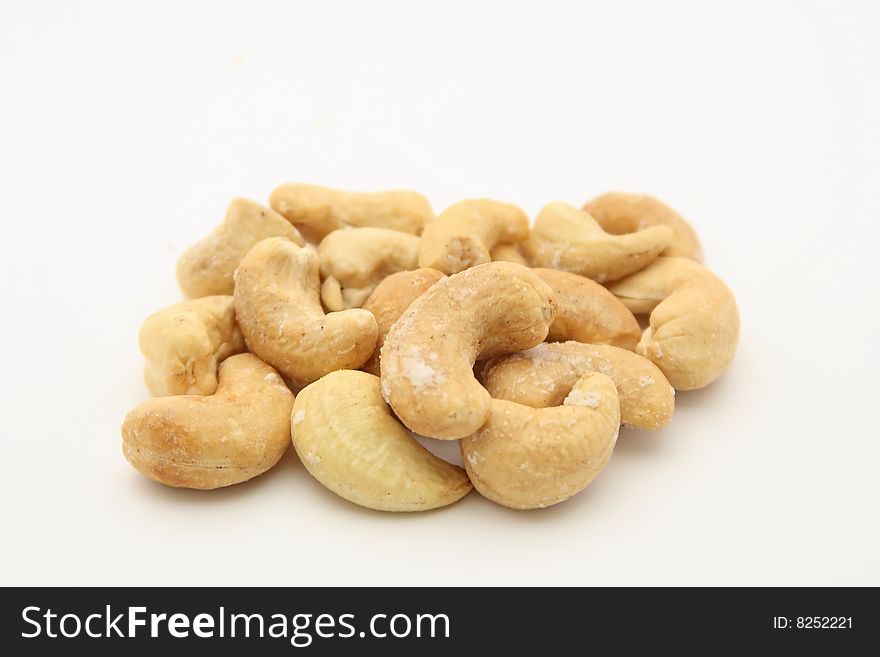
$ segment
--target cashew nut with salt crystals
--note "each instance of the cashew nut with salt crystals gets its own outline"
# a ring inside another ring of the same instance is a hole
[[[735,297],[729,287],[706,267],[692,260],[674,257],[660,257],[645,269],[609,285],[609,290],[621,299],[634,313],[650,313],[649,324],[637,347],[637,352],[653,361],[677,390],[688,390],[702,388],[718,378],[732,362],[739,341],[740,319]]]
[[[651,195],[611,192],[599,196],[585,204],[583,208],[608,232],[616,235],[632,233],[651,226],[662,225],[667,226],[674,232],[672,242],[662,254],[666,256],[685,257],[702,263],[703,257],[701,244],[694,228],[674,210]]]
[[[673,232],[668,226],[652,226],[635,233],[624,235],[612,235],[604,231],[598,223],[587,213],[561,202],[554,202],[544,207],[538,215],[530,236],[523,244],[523,250],[532,266],[559,269],[579,274],[600,282],[615,280],[641,269],[651,262],[672,242]]]
[[[272,210],[247,199],[236,198],[229,204],[224,222],[209,235],[185,251],[180,257],[177,264],[177,274],[179,285],[187,297],[194,298],[211,295],[232,295],[234,286],[233,275],[242,258],[255,244],[263,239],[276,236],[285,237],[302,246],[304,242],[297,229],[283,217]]]
[[[490,200],[480,199],[462,201],[447,208],[433,221],[427,224],[421,239],[419,251],[419,266],[433,268],[447,274],[453,274],[473,266],[490,262],[492,248],[501,243],[519,242],[527,238],[529,233],[528,216],[517,206]]]
[[[327,310],[336,311],[360,307],[379,283],[389,275],[397,272],[417,269],[419,240],[417,236],[389,229],[366,227],[332,232],[323,239],[317,249],[320,261],[320,269],[323,280],[320,296]]]
[[[145,357],[145,383],[154,396],[193,394],[210,395],[216,391],[218,363],[231,355],[245,351],[244,339],[235,320],[233,296],[218,295],[189,300],[158,311],[145,320],[139,334],[140,349]]]
[[[274,370],[252,354],[239,354],[226,359],[219,367],[219,384],[215,394],[208,396],[190,395],[156,398],[143,402],[128,414],[122,426],[123,452],[128,461],[143,475],[167,486],[201,489],[212,489],[243,482],[265,472],[277,463],[289,445],[290,415],[294,397]]]
[[[421,511],[446,506],[460,499],[472,489],[464,470],[436,457],[416,441],[408,430],[396,420],[381,395],[379,378],[366,372],[343,370],[333,372],[304,388],[297,397],[293,407],[291,426],[293,445],[311,475],[332,491],[355,504],[382,511]]]
[[[371,355],[375,347],[377,335],[376,321],[370,312],[358,308],[324,315],[319,296],[320,282],[317,253],[301,248],[283,238],[270,238],[257,244],[243,259],[236,274],[235,299],[236,316],[249,349],[275,367],[285,376],[299,383],[309,383],[334,370],[361,367]]]
[[[606,345],[595,345],[576,342],[544,343],[525,351],[493,358],[485,363],[480,374],[480,379],[493,398],[507,400],[537,408],[558,406],[581,377],[590,372],[598,372],[610,378],[616,386],[619,398],[621,420],[624,425],[650,430],[660,429],[671,420],[674,409],[674,390],[657,366],[649,360],[630,351]]]
[[[472,435],[460,441],[460,449],[467,473],[478,492],[494,502],[515,509],[543,508],[563,501],[584,489],[608,463],[617,439],[620,422],[620,411],[617,392],[612,381],[600,373],[588,373],[577,381],[561,406],[537,409],[509,401],[492,399],[490,414],[484,425]]]
[[[415,300],[389,331],[381,351],[381,374],[383,395],[403,423],[418,434],[441,439],[458,439],[477,431],[489,414],[491,397],[473,375],[473,366],[477,358],[524,350],[543,341],[555,316],[555,306],[549,286],[528,268],[511,263],[493,262],[468,269],[437,282]]]

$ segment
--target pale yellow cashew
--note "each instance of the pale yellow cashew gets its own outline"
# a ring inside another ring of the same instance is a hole
[[[186,395],[151,399],[139,405],[127,415],[122,427],[123,453],[132,466],[150,479],[169,486],[199,489],[213,489],[243,482],[265,472],[277,463],[289,445],[290,415],[294,397],[275,370],[251,354],[239,354],[226,359],[219,367],[219,384],[215,393],[208,396]]]
[[[688,390],[702,388],[718,378],[732,362],[738,344],[740,328],[739,313],[734,295],[724,282],[704,266],[690,259],[671,257],[661,257],[645,269],[610,285],[609,290],[635,312],[650,313],[649,324],[637,347],[637,352],[653,361],[677,390]]]
[[[477,358],[518,351],[529,348],[543,341],[555,316],[555,305],[550,288],[528,268],[511,263],[496,262],[477,266],[440,280],[415,300],[389,331],[381,351],[381,373],[383,394],[403,423],[412,430],[422,435],[441,439],[459,439],[476,431],[488,417],[491,397],[474,377],[473,366]]]
[[[433,268],[447,274],[453,274],[473,266],[490,262],[492,248],[501,243],[519,242],[527,238],[529,233],[528,217],[521,209],[513,205],[483,199],[462,201],[447,208],[432,222],[427,225],[422,236],[419,252],[419,266]]]
[[[369,193],[344,191],[313,185],[293,183],[279,186],[271,193],[270,200],[271,207],[299,227],[308,238],[317,242],[333,231],[349,227],[381,227],[419,235],[425,224],[433,218],[433,211],[429,202],[424,196],[416,192],[399,190]]]
[[[674,210],[656,198],[649,195],[618,192],[610,192],[599,196],[585,204],[583,208],[608,232],[614,234],[623,234],[632,233],[651,226],[664,225],[673,230],[674,238],[662,255],[688,258],[702,263],[703,251],[698,237],[692,225]]]
[[[606,345],[595,345],[576,342],[544,343],[525,351],[493,358],[485,363],[480,374],[481,381],[493,398],[504,399],[537,408],[557,406],[561,404],[579,378],[590,372],[598,372],[611,378],[617,388],[622,424],[650,431],[660,429],[671,420],[674,409],[674,390],[658,367],[649,360],[630,351]]]
[[[491,249],[490,254],[492,261],[503,261],[512,262],[526,266],[530,266],[528,262],[517,244],[507,243],[500,243]]]
[[[245,351],[245,342],[235,319],[233,296],[219,295],[185,301],[156,312],[145,320],[139,334],[140,348],[145,358],[144,380],[152,395],[158,396],[192,394],[201,395],[213,394],[217,386],[217,364],[231,355]]]
[[[579,274],[600,282],[616,280],[644,267],[656,258],[671,242],[673,234],[671,229],[665,226],[652,226],[635,233],[624,235],[612,235],[604,231],[598,223],[587,213],[561,202],[554,202],[544,207],[537,217],[529,239],[523,243],[523,251],[532,266],[558,269]]]
[[[398,512],[421,511],[443,507],[458,501],[472,489],[464,470],[438,458],[418,443],[407,429],[397,421],[382,397],[379,378],[366,372],[343,370],[330,373],[302,390],[294,403],[291,424],[293,444],[301,460],[311,475],[336,494],[356,504],[377,510]]]
[[[416,269],[418,264],[419,237],[395,230],[367,227],[332,232],[323,239],[318,248],[322,280],[321,297],[326,309],[333,311],[361,307],[379,283],[388,276],[397,272]]]
[[[588,373],[579,379],[560,407],[537,409],[510,401],[492,399],[490,413],[484,425],[472,435],[460,441],[461,454],[467,473],[478,492],[494,502],[515,509],[530,509],[543,508],[564,501],[590,484],[609,461],[617,439],[620,422],[620,412],[617,393],[613,382],[602,374]]]
[[[177,264],[177,276],[179,284],[185,295],[191,299],[211,295],[232,295],[234,286],[233,275],[241,260],[254,245],[263,239],[278,236],[288,238],[302,247],[304,240],[295,227],[281,215],[270,209],[247,199],[236,198],[229,204],[224,222],[209,235],[185,251],[180,257]]]
[[[258,243],[243,259],[236,274],[235,301],[236,316],[249,349],[279,370],[283,375],[301,383],[309,383],[334,370],[360,367],[370,356],[375,348],[377,329],[376,321],[369,311],[353,309],[325,315],[319,296],[320,282],[317,253],[301,248],[284,238],[272,238]]]

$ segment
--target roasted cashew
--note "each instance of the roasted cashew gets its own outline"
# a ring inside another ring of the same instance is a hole
[[[279,376],[270,366],[251,354],[239,354],[226,359],[219,367],[219,384],[215,393],[208,396],[190,395],[156,398],[143,402],[128,414],[122,426],[124,456],[141,474],[168,486],[201,489],[212,489],[243,482],[265,472],[277,463],[289,445],[290,414],[294,398]]]
[[[370,357],[375,347],[378,327],[371,312],[357,308],[325,315],[319,299],[320,282],[317,254],[297,246],[285,238],[270,238],[257,244],[243,259],[236,274],[235,299],[236,316],[249,349],[275,367],[284,375],[300,383],[309,383],[334,370],[360,367]]]
[[[529,348],[543,341],[555,316],[555,305],[550,288],[528,268],[511,263],[495,262],[473,267],[439,281],[415,300],[389,331],[381,351],[381,374],[383,395],[403,423],[412,430],[422,435],[442,439],[458,439],[473,433],[482,425],[489,413],[490,395],[474,377],[473,366],[477,358],[518,351]]]
[[[650,313],[649,324],[637,347],[637,352],[653,361],[677,390],[688,390],[702,388],[718,378],[732,362],[739,341],[740,319],[735,297],[729,287],[706,267],[690,259],[671,257],[660,257],[645,269],[608,286],[633,312]]]
[[[177,264],[177,276],[179,284],[185,295],[191,299],[211,295],[232,295],[234,286],[233,274],[245,254],[258,242],[266,238],[278,236],[285,237],[302,246],[305,242],[295,227],[283,217],[274,211],[247,199],[236,198],[229,204],[224,222],[206,237],[185,251],[180,257]]]
[[[530,265],[522,253],[518,244],[508,243],[500,243],[491,249],[490,254],[492,261],[501,261],[512,262],[526,266]]]
[[[579,274],[600,282],[619,279],[644,267],[652,261],[670,244],[673,234],[671,229],[665,226],[652,226],[633,234],[623,235],[612,235],[605,232],[589,214],[564,203],[554,202],[544,207],[537,217],[530,236],[523,244],[523,251],[532,266],[559,269]]]
[[[384,278],[396,272],[417,269],[419,237],[399,231],[380,228],[366,227],[332,232],[323,239],[318,248],[322,280],[321,297],[325,307],[331,311],[360,307]]]
[[[600,373],[588,373],[577,381],[561,406],[537,409],[510,401],[492,399],[490,413],[484,425],[472,435],[460,441],[461,454],[467,473],[478,492],[494,502],[515,509],[543,508],[563,501],[584,489],[608,463],[617,439],[620,422],[618,396],[613,381]]]
[[[145,320],[139,334],[140,348],[145,358],[144,380],[153,396],[193,394],[200,395],[212,395],[217,387],[217,364],[231,355],[245,351],[245,343],[235,319],[233,296],[219,295],[189,300],[158,311]]]
[[[579,378],[590,372],[598,372],[607,376],[615,383],[619,398],[621,420],[624,425],[650,430],[660,429],[671,420],[674,409],[674,390],[657,366],[649,360],[630,351],[606,345],[595,345],[576,342],[544,343],[525,351],[493,358],[483,365],[480,375],[480,380],[493,398],[507,400],[537,408],[559,406]]]
[[[379,378],[366,372],[343,370],[330,373],[301,390],[294,404],[291,423],[293,445],[311,475],[336,494],[356,504],[381,511],[422,511],[446,506],[459,500],[472,489],[464,470],[436,457],[416,441],[408,430],[396,420],[382,397]]]
[[[661,255],[668,256],[685,257],[702,263],[703,253],[699,239],[692,225],[674,210],[651,195],[611,192],[599,196],[585,204],[583,208],[608,232],[616,235],[632,233],[654,225],[665,225],[672,229],[674,235],[671,243]]]
[[[462,201],[447,208],[433,221],[427,224],[421,239],[419,251],[419,266],[433,268],[447,274],[453,274],[473,266],[491,262],[490,250],[500,243],[518,242],[528,238],[529,224],[527,215],[517,206],[490,200],[480,199]]]

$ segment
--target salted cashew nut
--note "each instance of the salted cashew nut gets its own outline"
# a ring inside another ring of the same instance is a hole
[[[460,441],[460,449],[467,473],[477,491],[494,502],[515,509],[530,509],[543,508],[564,501],[590,484],[609,461],[618,437],[620,421],[620,411],[617,392],[612,381],[600,373],[591,372],[579,378],[561,406],[537,409],[510,401],[493,399],[489,415],[484,425],[472,435]]]
[[[318,242],[331,232],[349,227],[381,227],[418,235],[422,232],[424,225],[433,218],[433,211],[429,202],[423,195],[410,191],[396,190],[370,193],[345,191],[307,184],[292,183],[279,186],[271,193],[270,204],[273,209],[298,226],[309,239]]]
[[[439,439],[459,439],[476,431],[489,415],[491,397],[474,376],[473,366],[477,358],[524,350],[543,341],[555,316],[555,306],[549,286],[528,268],[513,263],[495,262],[477,266],[440,280],[415,300],[389,331],[381,351],[381,374],[383,395],[403,423],[418,434]]]
[[[668,226],[652,226],[635,233],[624,235],[613,235],[608,233],[587,213],[562,202],[554,202],[544,207],[538,215],[530,236],[523,244],[523,251],[532,266],[559,269],[579,274],[600,282],[616,280],[641,269],[655,259],[671,242],[673,234]]]
[[[735,297],[729,287],[706,267],[690,259],[674,257],[660,257],[645,269],[609,285],[609,290],[621,299],[634,313],[650,313],[649,322],[637,347],[637,353],[653,361],[663,372],[671,384],[678,390],[690,390],[704,387],[719,377],[732,362],[739,341],[740,319]]]
[[[379,377],[360,371],[342,370],[333,372],[304,388],[297,396],[293,409],[291,424],[292,442],[301,460],[311,475],[336,494],[356,504],[381,511],[422,511],[446,506],[459,500],[472,489],[464,470],[438,458],[417,442],[410,432],[396,419],[382,397]]]
[[[334,370],[356,368],[364,364],[375,348],[377,333],[376,321],[370,312],[359,308],[324,314],[319,295],[320,284],[318,255],[283,238],[270,238],[257,244],[243,259],[236,274],[235,299],[236,316],[249,349],[276,368],[285,376],[299,383],[309,383]]]
[[[403,314],[413,301],[444,276],[441,272],[428,268],[421,268],[410,271],[403,271],[390,275],[381,282],[363,305],[364,309],[372,312],[376,320],[378,328],[377,344],[373,354],[361,369],[375,375],[380,375],[380,350],[391,327]]]
[[[584,205],[583,209],[590,214],[607,232],[618,235],[636,232],[647,227],[659,225],[668,226],[673,232],[673,239],[662,255],[676,257],[683,257],[702,262],[703,252],[698,236],[692,225],[673,209],[651,195],[616,192],[609,192],[595,198]]]
[[[433,268],[447,274],[453,274],[473,266],[491,262],[491,249],[500,243],[518,242],[528,238],[529,224],[527,215],[517,206],[490,200],[480,199],[462,201],[447,208],[433,221],[427,224],[421,239],[419,251],[419,266]]]
[[[380,228],[366,227],[332,232],[323,239],[317,249],[322,279],[321,297],[325,307],[332,312],[362,306],[378,284],[389,275],[397,272],[416,269],[418,260],[419,237],[399,231]]]
[[[182,395],[187,394],[206,395],[213,394],[217,387],[217,364],[231,355],[245,351],[245,342],[235,319],[233,296],[217,295],[189,300],[158,311],[146,319],[139,332],[139,344],[145,359],[144,381],[153,396]]]
[[[544,343],[525,351],[494,358],[483,364],[479,378],[493,398],[508,400],[536,408],[552,407],[560,405],[578,380],[587,373],[598,372],[610,378],[615,384],[619,399],[622,424],[648,430],[659,430],[671,420],[674,409],[674,390],[658,367],[649,360],[630,351],[607,345],[596,345],[570,341],[555,343]]]
[[[255,202],[242,198],[235,198],[228,206],[224,222],[206,237],[185,251],[180,257],[177,264],[177,276],[180,287],[189,299],[212,295],[232,295],[234,286],[233,274],[241,260],[254,245],[263,239],[277,236],[284,237],[302,246],[305,242],[295,227],[283,217],[274,211]]]
[[[243,482],[265,472],[277,463],[289,445],[290,415],[294,397],[273,368],[251,354],[239,354],[226,359],[219,367],[219,383],[215,394],[206,396],[190,395],[156,398],[143,402],[128,414],[122,426],[123,453],[132,466],[148,478],[168,486],[198,489],[213,489]]]
[[[512,262],[526,266],[530,265],[522,253],[518,244],[508,243],[500,243],[491,249],[490,254],[492,261],[501,261]]]

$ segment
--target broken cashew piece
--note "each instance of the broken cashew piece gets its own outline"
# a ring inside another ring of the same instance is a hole
[[[243,259],[236,274],[235,299],[236,316],[249,349],[279,370],[283,375],[300,383],[309,383],[334,370],[360,367],[374,351],[377,335],[376,321],[370,312],[359,308],[325,314],[319,298],[320,282],[317,253],[301,248],[283,238],[270,238],[257,244]]]
[[[574,342],[544,343],[525,351],[494,358],[484,364],[479,378],[493,398],[508,400],[536,408],[559,406],[579,379],[590,372],[598,372],[610,378],[615,384],[619,399],[622,425],[648,430],[659,430],[671,420],[674,409],[674,390],[658,367],[649,360],[630,351],[607,345],[597,345]]]
[[[144,381],[153,396],[184,395],[211,395],[217,389],[217,364],[231,355],[245,351],[245,343],[234,316],[234,301],[232,296],[218,295],[189,300],[158,311],[146,319],[139,332],[139,344],[145,359]]]
[[[671,242],[673,234],[671,229],[665,226],[652,226],[638,232],[626,235],[612,235],[604,231],[598,223],[587,213],[561,202],[554,202],[544,207],[538,215],[530,236],[523,244],[523,251],[532,266],[558,269],[579,274],[600,282],[616,280],[641,269],[654,260]]]
[[[702,262],[703,252],[698,236],[692,225],[674,210],[656,198],[649,195],[618,192],[609,192],[595,198],[584,205],[583,209],[591,215],[607,232],[618,235],[632,233],[648,227],[660,225],[667,226],[673,231],[673,241],[661,255],[676,257],[683,257]]]
[[[301,460],[311,475],[334,493],[356,504],[376,510],[397,512],[422,511],[446,506],[459,500],[472,489],[464,470],[435,456],[416,441],[409,431],[396,419],[382,397],[379,378],[366,372],[343,370],[331,373],[301,390],[294,403],[291,424],[292,442]]]
[[[521,209],[513,205],[490,200],[481,199],[461,201],[447,208],[433,221],[427,225],[422,236],[419,251],[419,266],[433,268],[447,274],[453,274],[473,266],[491,262],[491,249],[500,243],[518,242],[527,238],[529,233],[528,217]]]
[[[460,449],[467,473],[478,492],[494,502],[515,509],[531,509],[542,508],[562,502],[587,487],[609,461],[619,433],[620,413],[617,392],[612,381],[600,373],[588,373],[577,381],[561,406],[537,409],[510,401],[492,399],[490,413],[485,424],[474,434],[460,441]]]
[[[241,260],[254,245],[263,239],[277,236],[284,237],[302,246],[305,242],[295,227],[275,211],[247,199],[236,198],[229,204],[224,222],[209,235],[185,251],[180,257],[177,264],[177,276],[180,287],[189,299],[212,295],[232,295],[234,286],[233,275]]]
[[[473,366],[477,358],[524,350],[543,341],[555,316],[555,306],[549,286],[528,268],[511,263],[497,262],[477,266],[440,280],[415,300],[389,331],[381,351],[382,393],[402,422],[413,431],[425,436],[442,439],[459,439],[476,431],[488,417],[491,397],[473,375]]]
[[[321,297],[325,307],[332,312],[362,306],[378,284],[389,275],[397,272],[416,269],[418,261],[419,236],[388,229],[367,227],[332,232],[323,239],[317,249],[322,279]]]
[[[735,297],[729,287],[706,267],[690,259],[671,257],[660,257],[647,268],[608,286],[610,290],[635,312],[650,313],[649,324],[637,347],[637,353],[653,361],[663,372],[673,387],[679,390],[690,390],[704,387],[719,377],[732,362],[739,341],[740,319]]]
[[[240,483],[262,474],[277,463],[289,445],[290,413],[294,397],[274,369],[251,354],[238,354],[220,364],[218,390],[210,396],[186,395],[151,399],[139,405],[127,415],[122,426],[123,453],[133,467],[150,479],[169,486],[208,490]]]
[[[501,243],[492,248],[490,252],[492,261],[504,261],[529,266],[528,262],[517,244],[507,243]]]

